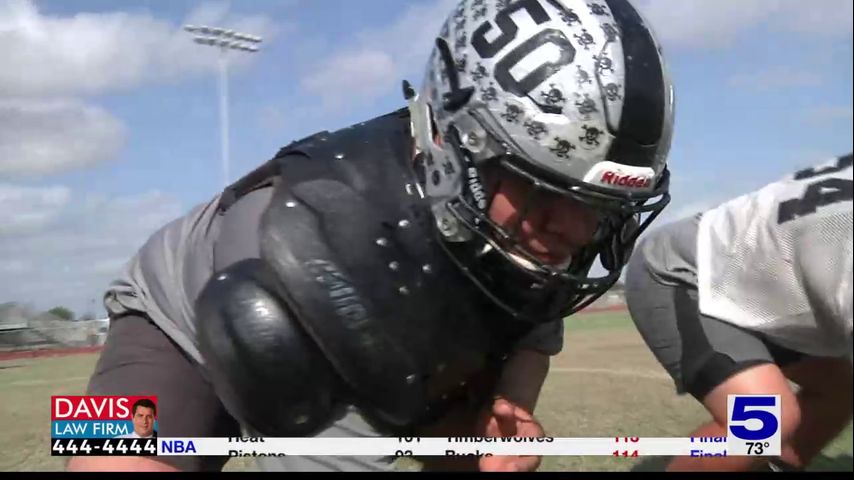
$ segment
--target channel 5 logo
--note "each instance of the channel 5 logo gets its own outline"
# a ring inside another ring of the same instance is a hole
[[[727,448],[729,455],[776,456],[781,455],[781,433],[780,429],[781,407],[780,395],[728,395]]]

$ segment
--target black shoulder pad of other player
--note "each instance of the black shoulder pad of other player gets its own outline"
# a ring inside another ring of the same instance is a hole
[[[312,340],[292,317],[277,295],[280,287],[274,274],[263,260],[251,259],[236,263],[214,275],[203,289],[196,302],[197,332],[200,350],[217,393],[228,411],[246,426],[263,435],[285,437],[309,435],[315,433],[330,419],[339,383],[335,372]]]

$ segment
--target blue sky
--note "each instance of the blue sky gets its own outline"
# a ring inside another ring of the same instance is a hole
[[[265,36],[260,54],[236,56],[230,70],[232,179],[254,168],[286,143],[319,130],[342,127],[402,106],[400,80],[418,81],[433,38],[454,0],[257,0],[241,2],[62,0],[5,0],[0,6],[0,35],[8,39],[0,47],[0,176],[0,301],[22,301],[43,309],[61,303],[80,311],[90,309],[112,277],[155,229],[221,189],[215,53],[193,43],[180,26],[185,23],[215,23]],[[762,185],[794,169],[852,149],[852,33],[850,0],[717,0],[637,0],[639,5],[659,34],[677,90],[676,132],[671,157],[674,199],[663,220],[677,218]]]

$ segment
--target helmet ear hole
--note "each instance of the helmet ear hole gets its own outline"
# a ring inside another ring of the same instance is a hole
[[[600,262],[605,269],[610,272],[614,270],[617,262],[615,249],[613,244],[616,243],[612,241],[605,244],[602,249],[600,253]]]
[[[635,237],[640,226],[638,215],[633,215],[626,221],[623,227],[621,234],[621,239],[624,244],[630,243],[632,247],[635,242],[636,238]],[[632,238],[630,242],[628,242],[628,238]]]
[[[614,271],[622,267],[628,260],[633,250],[634,244],[636,239],[634,238],[639,227],[639,223],[637,217],[633,215],[624,221],[618,231],[614,233],[608,241],[604,242],[602,250],[600,252],[600,261],[603,267],[609,271]]]

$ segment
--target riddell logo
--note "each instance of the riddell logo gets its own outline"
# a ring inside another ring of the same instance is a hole
[[[651,178],[644,176],[622,175],[612,171],[605,171],[602,175],[600,181],[605,184],[629,187],[632,188],[645,188],[650,186]]]
[[[478,210],[486,210],[486,195],[483,187],[480,181],[477,169],[473,167],[468,167],[468,183],[473,197],[477,203]]]

